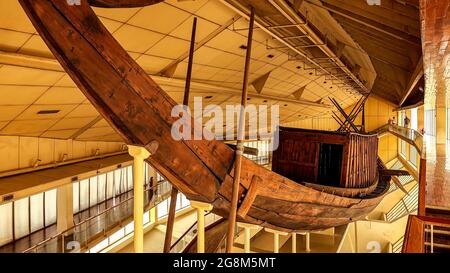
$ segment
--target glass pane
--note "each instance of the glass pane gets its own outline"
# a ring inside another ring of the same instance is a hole
[[[119,240],[125,236],[124,229],[125,228],[122,228],[116,232],[109,237],[110,243],[111,244]]]
[[[114,183],[114,172],[112,171],[106,174],[107,182],[107,199],[109,199],[113,197]]]
[[[78,212],[79,210],[79,182],[74,182],[73,185],[73,210],[74,214]]]
[[[43,203],[44,193],[39,193],[41,194],[37,194],[30,197],[30,206],[31,232],[33,232],[43,228],[44,226],[44,210]]]
[[[128,191],[132,189],[133,189],[133,168],[134,167],[130,166],[128,167],[127,168],[127,181],[128,183],[126,192],[127,191]]]
[[[134,231],[134,222],[132,222],[128,224],[125,226],[125,234],[128,234]]]
[[[145,224],[149,223],[150,218],[150,214],[149,216],[150,212],[148,211],[144,213],[143,218],[143,223]]]
[[[97,204],[97,197],[98,193],[97,188],[97,177],[95,176],[96,177],[92,177],[89,179],[90,187],[89,191],[90,199],[89,206],[92,207]]]
[[[56,189],[48,191],[46,192],[45,193],[45,225],[48,226],[52,224],[56,223],[56,213],[57,209],[56,198],[57,193]]]
[[[28,198],[24,198],[14,202],[14,225],[15,239],[17,239],[29,234],[29,202]]]
[[[12,206],[12,202],[6,204],[0,205],[0,217],[1,221],[0,222],[0,246],[5,244],[8,243],[13,240],[13,229]]]
[[[106,188],[106,174],[102,174],[98,176],[97,184],[98,196],[98,202],[101,202],[105,200]]]
[[[180,210],[182,208],[181,201],[181,196],[180,192],[177,196],[176,209],[176,211]]]
[[[186,207],[190,206],[190,202],[183,194],[181,195],[182,199],[182,207]]]
[[[119,169],[114,171],[114,196],[119,195],[121,193],[122,185],[122,169]]]
[[[164,201],[159,204],[158,204],[157,208],[157,212],[158,218],[159,219],[163,217],[167,216],[168,212],[168,205],[170,202],[170,198],[168,198],[168,199]]]
[[[89,207],[89,179],[84,179],[86,180],[81,180],[80,183],[80,204],[79,206],[81,212]]]

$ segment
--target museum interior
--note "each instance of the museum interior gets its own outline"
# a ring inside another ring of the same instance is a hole
[[[1,0],[0,9],[0,253],[435,253],[450,252],[450,166],[447,155],[450,151],[450,16],[450,0],[66,0]]]

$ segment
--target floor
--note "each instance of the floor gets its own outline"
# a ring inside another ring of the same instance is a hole
[[[162,253],[165,237],[166,224],[164,223],[156,226],[144,235],[144,253]],[[193,224],[197,221],[197,216],[195,211],[191,211],[178,217],[177,216],[174,226],[172,244]],[[134,245],[132,241],[131,243],[126,246],[117,252],[121,253],[134,253]]]

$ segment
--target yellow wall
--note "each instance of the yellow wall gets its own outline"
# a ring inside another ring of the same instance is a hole
[[[386,102],[382,100],[378,99],[374,97],[369,97],[366,103],[365,108],[365,121],[366,131],[369,132],[377,129],[382,126],[387,124],[389,119],[395,116],[397,120],[397,113],[393,112],[395,105]],[[398,149],[398,142],[397,137],[390,134],[386,134],[379,138],[379,148],[378,150],[380,158],[385,162],[389,162],[397,157]],[[361,122],[360,117],[358,118],[358,124]]]
[[[304,119],[296,121],[283,124],[283,126],[291,127],[295,128],[312,129],[319,130],[336,131],[339,127],[336,121],[330,116],[325,116],[321,117]]]
[[[7,136],[0,136],[0,155],[2,155],[2,159],[0,162],[0,172],[31,167],[34,165],[38,158],[41,160],[40,165],[43,165],[56,162],[60,162],[63,158],[64,154],[68,154],[66,160],[81,158],[95,155],[97,148],[100,154],[104,154],[121,151],[123,144],[116,142],[103,142],[63,140],[45,138],[31,137]]]

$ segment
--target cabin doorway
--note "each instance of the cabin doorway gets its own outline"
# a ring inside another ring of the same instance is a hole
[[[343,149],[343,145],[330,144],[320,143],[319,157],[318,170],[317,183],[323,185],[336,187],[340,187],[341,183],[341,176]]]

